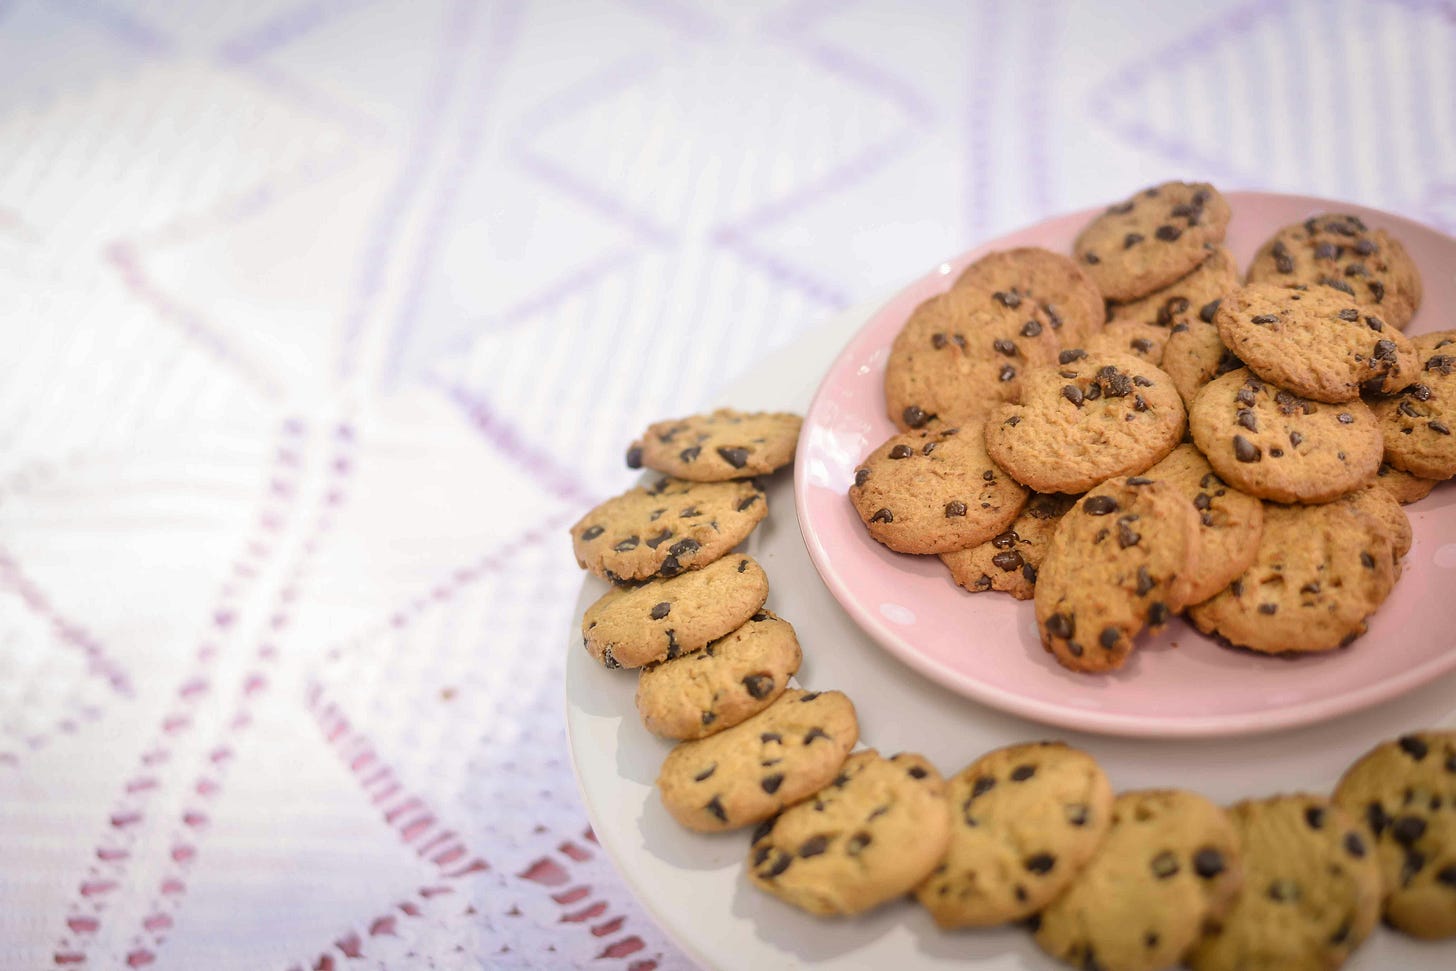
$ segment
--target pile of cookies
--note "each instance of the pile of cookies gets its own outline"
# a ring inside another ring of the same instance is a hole
[[[790,461],[800,425],[796,415],[721,411],[653,425],[628,449],[628,465],[667,473],[598,506],[570,528],[579,564],[614,585],[584,612],[583,646],[606,669],[637,671],[636,707],[647,730],[675,742],[656,780],[665,809],[685,828],[712,834],[753,826],[745,867],[753,885],[814,915],[855,915],[909,894],[946,930],[1024,922],[1045,952],[1084,969],[1156,969],[1185,961],[1195,968],[1336,967],[1368,936],[1382,911],[1394,926],[1421,937],[1456,936],[1456,732],[1423,732],[1378,747],[1349,770],[1331,799],[1311,793],[1247,801],[1225,810],[1196,793],[1173,789],[1115,792],[1093,756],[1056,741],[1015,745],[982,755],[948,780],[922,755],[861,749],[855,706],[844,693],[790,687],[803,655],[791,625],[765,609],[769,583],[761,566],[735,548],[767,513],[760,479]],[[1092,490],[1090,523],[1105,522],[1113,502],[1157,520],[1182,502],[1176,483],[1200,474],[1190,452],[1177,452],[1167,491],[1121,480]],[[933,431],[921,456],[982,450],[979,438]],[[1041,495],[1042,524],[1066,512],[1063,499]],[[984,501],[993,503],[1007,476],[982,477]],[[1144,566],[1162,575],[1166,553],[1151,544]],[[1149,527],[1118,518],[1118,532]]]
[[[973,592],[999,590],[1032,600],[1043,644],[1064,667],[1098,673],[1123,666],[1142,631],[1157,631],[1184,610],[1199,629],[1241,647],[1272,654],[1324,651],[1347,645],[1361,634],[1396,582],[1413,534],[1401,504],[1417,501],[1456,470],[1456,331],[1403,336],[1422,299],[1419,271],[1398,240],[1352,215],[1326,214],[1283,228],[1263,245],[1242,281],[1223,239],[1233,213],[1211,184],[1168,183],[1143,190],[1091,220],[1075,241],[1072,258],[1035,247],[994,252],[969,265],[949,290],[917,306],[890,347],[884,383],[888,416],[901,430],[865,457],[847,491],[871,536],[896,552],[940,556],[957,584]]]

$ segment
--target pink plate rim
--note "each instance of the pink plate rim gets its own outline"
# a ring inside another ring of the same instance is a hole
[[[974,701],[1033,720],[1064,728],[1116,736],[1171,738],[1205,738],[1257,734],[1304,726],[1364,709],[1393,698],[1456,669],[1456,647],[1415,666],[1355,689],[1259,712],[1170,718],[1095,710],[1046,702],[987,684],[925,656],[886,620],[858,599],[825,548],[808,501],[809,435],[802,435],[794,462],[794,500],[800,531],[813,564],[833,596],[855,623],[886,651],[922,675]],[[821,378],[804,418],[806,430],[825,406],[831,377],[863,357],[878,320],[908,291],[951,276],[984,253],[1017,245],[1038,245],[1022,238],[1041,238],[1055,224],[1087,220],[1106,208],[1095,206],[1054,216],[998,237],[939,264],[936,269],[908,283],[867,316]],[[1269,203],[1307,207],[1310,211],[1350,212],[1405,232],[1433,235],[1456,250],[1456,238],[1411,218],[1352,203],[1315,196],[1248,190],[1233,190],[1223,193],[1235,209]]]

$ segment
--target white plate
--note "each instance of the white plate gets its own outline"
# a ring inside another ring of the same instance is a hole
[[[652,782],[670,746],[642,729],[633,704],[635,677],[629,672],[604,670],[582,649],[578,625],[585,607],[607,588],[589,577],[573,612],[565,686],[568,739],[579,785],[597,837],[640,901],[683,949],[708,968],[748,970],[809,965],[836,970],[974,968],[978,971],[1053,971],[1064,967],[1041,954],[1023,929],[941,933],[920,909],[904,901],[852,920],[820,920],[793,909],[749,886],[742,869],[748,846],[747,831],[713,836],[690,833],[673,823],[656,797]],[[917,674],[881,650],[844,613],[818,577],[797,528],[790,475],[780,473],[769,488],[770,512],[745,547],[763,564],[772,584],[768,607],[794,624],[805,654],[798,680],[816,689],[842,689],[857,703],[864,743],[886,752],[921,751],[949,775],[990,749],[1020,741],[1058,737],[1088,750],[1100,760],[1118,789],[1164,786],[1190,787],[1222,802],[1292,790],[1329,791],[1342,769],[1377,741],[1415,728],[1456,724],[1456,675],[1448,675],[1390,703],[1306,728],[1234,740],[1124,739],[1057,730],[981,706]],[[722,393],[721,401],[739,408],[805,410],[820,375],[875,308],[870,306],[844,314],[802,340],[772,355]],[[1456,943],[1422,944],[1381,927],[1347,965],[1351,971],[1447,971],[1456,965]]]

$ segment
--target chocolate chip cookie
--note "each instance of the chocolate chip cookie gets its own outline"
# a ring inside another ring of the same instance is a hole
[[[1357,399],[1361,393],[1391,393],[1413,381],[1417,363],[1409,340],[1374,314],[1356,306],[1353,300],[1324,286],[1303,291],[1266,284],[1253,284],[1226,295],[1216,313],[1215,322],[1223,343],[1257,375],[1292,392],[1317,401],[1336,403]]]
[[[940,555],[956,583],[971,592],[995,590],[1008,592],[1018,600],[1032,599],[1038,569],[1059,521],[1075,501],[1075,497],[1058,494],[1033,494],[1012,525],[988,541],[967,549]]]
[[[739,628],[696,651],[642,668],[639,678],[635,704],[646,728],[656,736],[673,739],[697,739],[728,729],[767,707],[786,690],[789,678],[797,672],[803,656],[792,625],[768,611],[759,611]]]
[[[987,421],[986,442],[989,457],[1018,481],[1039,492],[1079,493],[1110,477],[1141,472],[1168,454],[1182,438],[1186,422],[1186,412],[1169,378],[1161,370],[1126,354],[1091,355],[1076,348],[1062,353],[1057,366],[1039,369],[1028,376],[1021,404],[999,406]]]
[[[982,426],[976,422],[963,427],[896,434],[868,456],[857,470],[848,496],[873,537],[895,551],[928,555],[965,548],[982,543],[1006,529],[1020,512],[1027,499],[1028,491],[997,467],[987,455]]]
[[[872,749],[850,755],[836,779],[815,795],[761,824],[754,833],[748,860],[748,875],[754,886],[806,911],[822,916],[859,914],[907,893],[937,864],[949,840],[950,810],[945,798],[945,783],[932,764],[919,755],[904,753],[886,759]]]
[[[1415,732],[1377,746],[1348,769],[1336,787],[1333,800],[1353,816],[1365,820],[1374,836],[1385,896],[1383,907],[1385,920],[1394,927],[1420,938],[1456,938],[1456,730]]]
[[[1261,380],[1244,368],[1219,377],[1200,390],[1189,413],[1191,437],[1223,480],[1248,494],[1279,502],[1328,502],[1373,480],[1384,447],[1380,430],[1370,409],[1359,400],[1336,404],[1318,403]]]
[[[1237,265],[1230,251],[1221,245],[1215,249],[1189,274],[1139,299],[1126,303],[1112,303],[1107,310],[1113,319],[1128,319],[1169,328],[1196,316],[1201,309],[1239,286]]]
[[[1400,504],[1405,505],[1416,502],[1430,494],[1437,482],[1436,480],[1419,477],[1398,469],[1386,462],[1382,462],[1377,472],[1376,484],[1387,490]]]
[[[1239,802],[1227,811],[1242,848],[1244,886],[1227,915],[1212,922],[1186,959],[1193,971],[1243,971],[1254,967],[1287,971],[1325,971],[1339,967],[1373,930],[1380,908],[1380,872],[1364,826],[1323,796],[1302,794]]]
[[[1084,270],[1066,256],[1038,247],[1023,247],[989,253],[968,266],[955,282],[955,286],[976,289],[994,295],[999,292],[1028,300],[1038,308],[1062,346],[1072,346],[1101,330],[1104,319],[1103,298],[1096,285]]]
[[[802,421],[801,417],[792,413],[744,412],[723,408],[710,413],[654,423],[627,450],[627,465],[632,468],[647,467],[682,479],[696,481],[722,481],[772,473],[792,461]]]
[[[1128,318],[1115,318],[1106,324],[1101,332],[1083,341],[1080,346],[1091,356],[1098,356],[1105,353],[1116,353],[1136,357],[1153,366],[1159,366],[1163,358],[1166,345],[1170,334],[1168,328]]]
[[[1216,300],[1204,306],[1194,317],[1183,320],[1172,326],[1165,347],[1161,367],[1172,379],[1186,407],[1190,409],[1199,390],[1215,378],[1243,367],[1243,362],[1224,345],[1217,328],[1212,322],[1221,301]]]
[[[1263,245],[1248,268],[1248,282],[1281,285],[1326,285],[1368,307],[1395,328],[1404,328],[1421,302],[1422,288],[1419,271],[1399,241],[1384,231],[1367,226],[1359,217],[1346,214],[1325,214],[1283,228]]]
[[[1182,444],[1167,457],[1144,473],[1145,477],[1165,482],[1177,488],[1196,508],[1199,523],[1196,535],[1195,567],[1188,577],[1190,585],[1187,602],[1197,603],[1207,599],[1223,589],[1253,562],[1263,530],[1263,505],[1258,499],[1234,489],[1223,482],[1194,445]]]
[[[621,582],[655,577],[672,577],[686,570],[702,568],[722,556],[747,537],[767,512],[765,495],[749,481],[699,483],[665,477],[634,488],[595,507],[570,528],[578,565],[604,579]]]
[[[1231,213],[1226,201],[1211,184],[1170,182],[1141,191],[1095,218],[1079,235],[1074,244],[1074,255],[1110,302],[1128,302],[1147,295],[1188,275],[1213,254],[1213,250],[1223,241]]]
[[[1010,746],[982,756],[950,780],[948,796],[952,817],[950,845],[939,865],[915,890],[915,896],[942,928],[994,925],[1027,918],[1057,897],[1079,873],[1102,842],[1111,824],[1112,790],[1103,770],[1090,755],[1061,743],[1045,742]]]
[[[858,738],[858,724],[853,704],[842,692],[810,692],[790,688],[766,709],[733,727],[702,739],[682,742],[667,755],[656,781],[666,810],[685,828],[702,832],[719,832],[755,824],[822,789],[835,779]]]
[[[1366,621],[1387,597],[1395,580],[1392,542],[1385,527],[1347,502],[1335,502],[1311,506],[1266,504],[1264,530],[1253,564],[1223,591],[1189,610],[1189,616],[1203,633],[1218,633],[1234,644],[1263,653],[1297,653],[1325,651],[1347,645],[1366,630]]]
[[[1237,836],[1225,813],[1203,796],[1181,790],[1147,790],[1121,793],[1113,803],[1111,829],[1099,849],[1064,894],[1048,905],[1037,922],[1036,942],[1047,953],[1078,968],[1097,968],[1106,971],[1156,971],[1175,965],[1197,939],[1206,919],[1224,914],[1241,886],[1243,872]]]
[[[885,391],[888,417],[903,431],[932,425],[951,426],[982,419],[997,403],[1019,400],[1023,375],[1029,368],[1054,361],[1060,343],[1048,316],[1037,304],[1010,291],[986,292],[978,288],[960,287],[925,301],[915,310],[892,344],[885,371]]]
[[[739,627],[763,606],[768,594],[768,580],[759,564],[749,556],[743,555],[723,557],[703,568],[633,586],[615,586],[587,609],[582,622],[583,643],[589,653],[607,668],[633,668],[701,649],[709,642]]]
[[[1121,667],[1132,650],[1134,637],[1145,627],[1157,631],[1187,604],[1197,572],[1198,516],[1194,506],[1175,486],[1141,477],[1110,479],[1087,493],[1062,519],[1042,562],[1035,590],[1035,615],[1043,644],[1065,668],[1097,673]]]
[[[1384,438],[1386,460],[1395,467],[1424,478],[1442,480],[1456,476],[1456,329],[1417,336],[1412,341],[1418,362],[1412,381],[1391,398],[1374,401],[1372,405]]]

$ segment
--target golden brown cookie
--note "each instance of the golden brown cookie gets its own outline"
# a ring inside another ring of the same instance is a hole
[[[1231,214],[1226,200],[1208,183],[1171,182],[1145,189],[1095,218],[1079,235],[1074,244],[1074,254],[1108,301],[1127,302],[1147,295],[1188,275],[1209,257],[1224,237]]]
[[[1377,472],[1376,484],[1386,489],[1402,505],[1410,504],[1427,497],[1437,483],[1436,480],[1418,477],[1392,466],[1383,461]]]
[[[1198,516],[1194,506],[1175,486],[1141,477],[1110,479],[1088,492],[1062,519],[1041,564],[1035,591],[1035,615],[1043,644],[1065,668],[1097,673],[1121,667],[1133,648],[1133,640],[1145,627],[1157,631],[1188,603],[1196,570]]]
[[[1199,521],[1193,570],[1189,575],[1190,590],[1187,596],[1187,603],[1198,603],[1221,591],[1253,562],[1263,530],[1263,504],[1257,499],[1230,487],[1215,472],[1195,446],[1185,443],[1144,473],[1145,477],[1168,483],[1178,489],[1197,511]]]
[[[1189,274],[1139,299],[1129,302],[1109,305],[1109,316],[1115,319],[1129,319],[1168,328],[1196,316],[1200,310],[1239,286],[1238,268],[1231,252],[1220,245]]]
[[[802,419],[792,413],[744,412],[724,408],[708,413],[654,423],[627,451],[627,465],[632,468],[646,467],[687,480],[700,481],[720,481],[769,474],[792,461]]]
[[[1365,821],[1373,832],[1384,892],[1383,911],[1386,922],[1413,936],[1430,939],[1456,937],[1456,730],[1417,731],[1375,747],[1347,770],[1335,789],[1334,800],[1350,814]]]
[[[1244,971],[1248,969],[1279,969],[1283,971],[1334,971],[1366,939],[1378,919],[1380,904],[1380,873],[1362,824],[1323,796],[1302,794],[1243,801],[1227,810],[1242,847],[1244,886],[1227,915],[1212,921],[1186,959],[1193,971]]]
[[[1326,502],[1371,482],[1379,465],[1384,442],[1371,409],[1358,400],[1335,404],[1314,402],[1267,383],[1242,368],[1219,377],[1200,390],[1189,413],[1189,428],[1193,439],[1222,479],[1245,493],[1279,502]]]
[[[904,752],[887,759],[871,748],[851,755],[834,781],[807,800],[789,808],[763,824],[754,833],[748,860],[748,877],[756,887],[810,913],[823,916],[859,914],[907,893],[938,863],[950,837],[950,812],[941,775],[921,756]]]
[[[950,847],[932,873],[915,889],[915,896],[942,928],[989,926],[1027,918],[1057,897],[1084,867],[1103,840],[1111,824],[1112,789],[1102,769],[1089,754],[1060,743],[1044,742],[1008,746],[982,756],[951,779],[948,793],[952,819]]]
[[[987,455],[982,425],[974,423],[958,428],[897,434],[871,453],[858,468],[848,496],[873,538],[897,552],[929,554],[962,549],[982,543],[1006,529],[1019,513],[1026,502],[1028,491],[997,467]]]
[[[1386,461],[1398,468],[1424,478],[1442,480],[1456,476],[1456,329],[1421,335],[1412,339],[1418,363],[1413,380],[1393,397],[1375,400],[1372,405],[1384,438]]]
[[[1381,316],[1391,327],[1404,328],[1421,302],[1422,288],[1419,271],[1399,241],[1381,229],[1371,229],[1358,216],[1326,213],[1283,228],[1262,246],[1250,265],[1247,278],[1250,283],[1269,283],[1282,286],[1324,285],[1338,290]]]
[[[957,584],[972,592],[995,590],[1011,593],[1018,600],[1032,599],[1038,569],[1060,520],[1077,498],[1060,494],[1033,494],[1012,525],[988,541],[969,548],[940,555]]]
[[[989,253],[968,266],[955,281],[955,287],[967,287],[993,294],[1000,292],[1031,301],[1040,311],[1062,346],[1071,346],[1100,331],[1104,321],[1103,298],[1096,285],[1084,270],[1066,256],[1038,247],[1023,247]]]
[[[1236,645],[1263,653],[1282,654],[1326,651],[1347,645],[1366,630],[1366,622],[1387,597],[1395,582],[1392,542],[1385,527],[1347,502],[1333,502],[1311,506],[1266,504],[1263,534],[1254,563],[1218,595],[1189,609],[1189,617],[1203,633],[1217,633]]]
[[[1221,301],[1217,300],[1206,305],[1193,317],[1184,319],[1172,326],[1164,351],[1161,367],[1172,379],[1186,407],[1190,410],[1199,390],[1215,378],[1243,367],[1243,363],[1224,345],[1217,328],[1212,322]]]
[[[1111,354],[1091,355],[1076,349],[1061,353],[1059,366],[1039,369],[1028,376],[1021,404],[998,407],[986,424],[986,445],[990,458],[1020,482],[1039,492],[1079,493],[1110,477],[1141,472],[1168,454],[1183,437],[1187,413],[1168,376],[1159,369],[1128,355]]]
[[[1198,937],[1206,920],[1224,915],[1242,884],[1243,874],[1238,838],[1226,814],[1203,796],[1181,790],[1148,790],[1120,793],[1114,802],[1112,827],[1096,854],[1070,887],[1034,920],[1037,944],[1048,954],[1079,968],[1097,968],[1106,971],[1159,971],[1177,964]]]
[[[758,823],[833,782],[858,739],[858,724],[853,704],[842,692],[812,692],[790,689],[764,710],[733,727],[703,739],[681,742],[667,755],[656,782],[665,808],[683,827],[702,832],[720,832]]]
[[[1098,356],[1105,353],[1116,353],[1136,357],[1154,366],[1160,366],[1169,336],[1169,329],[1155,324],[1119,317],[1108,322],[1100,333],[1084,340],[1080,346],[1091,356]]]
[[[1312,400],[1337,403],[1357,399],[1361,393],[1390,393],[1398,390],[1415,378],[1416,358],[1409,340],[1369,311],[1360,309],[1348,297],[1326,287],[1300,290],[1253,283],[1224,297],[1214,319],[1223,343],[1255,373],[1265,380]]]
[[[659,737],[674,739],[697,739],[728,729],[767,707],[787,689],[789,679],[797,672],[803,656],[792,625],[768,611],[759,611],[737,629],[695,651],[644,667],[640,671],[635,703],[646,729]]]
[[[745,555],[724,557],[703,568],[633,586],[615,586],[587,608],[582,621],[583,642],[589,653],[606,668],[635,668],[699,649],[738,627],[761,608],[768,595],[768,579],[757,562]]]
[[[1004,291],[988,293],[977,288],[961,287],[931,298],[917,307],[892,344],[885,371],[885,391],[888,417],[902,430],[926,427],[933,423],[949,427],[983,418],[998,403],[1020,399],[1022,376],[1030,367],[1054,361],[1060,343],[1044,311],[1032,301]]]

